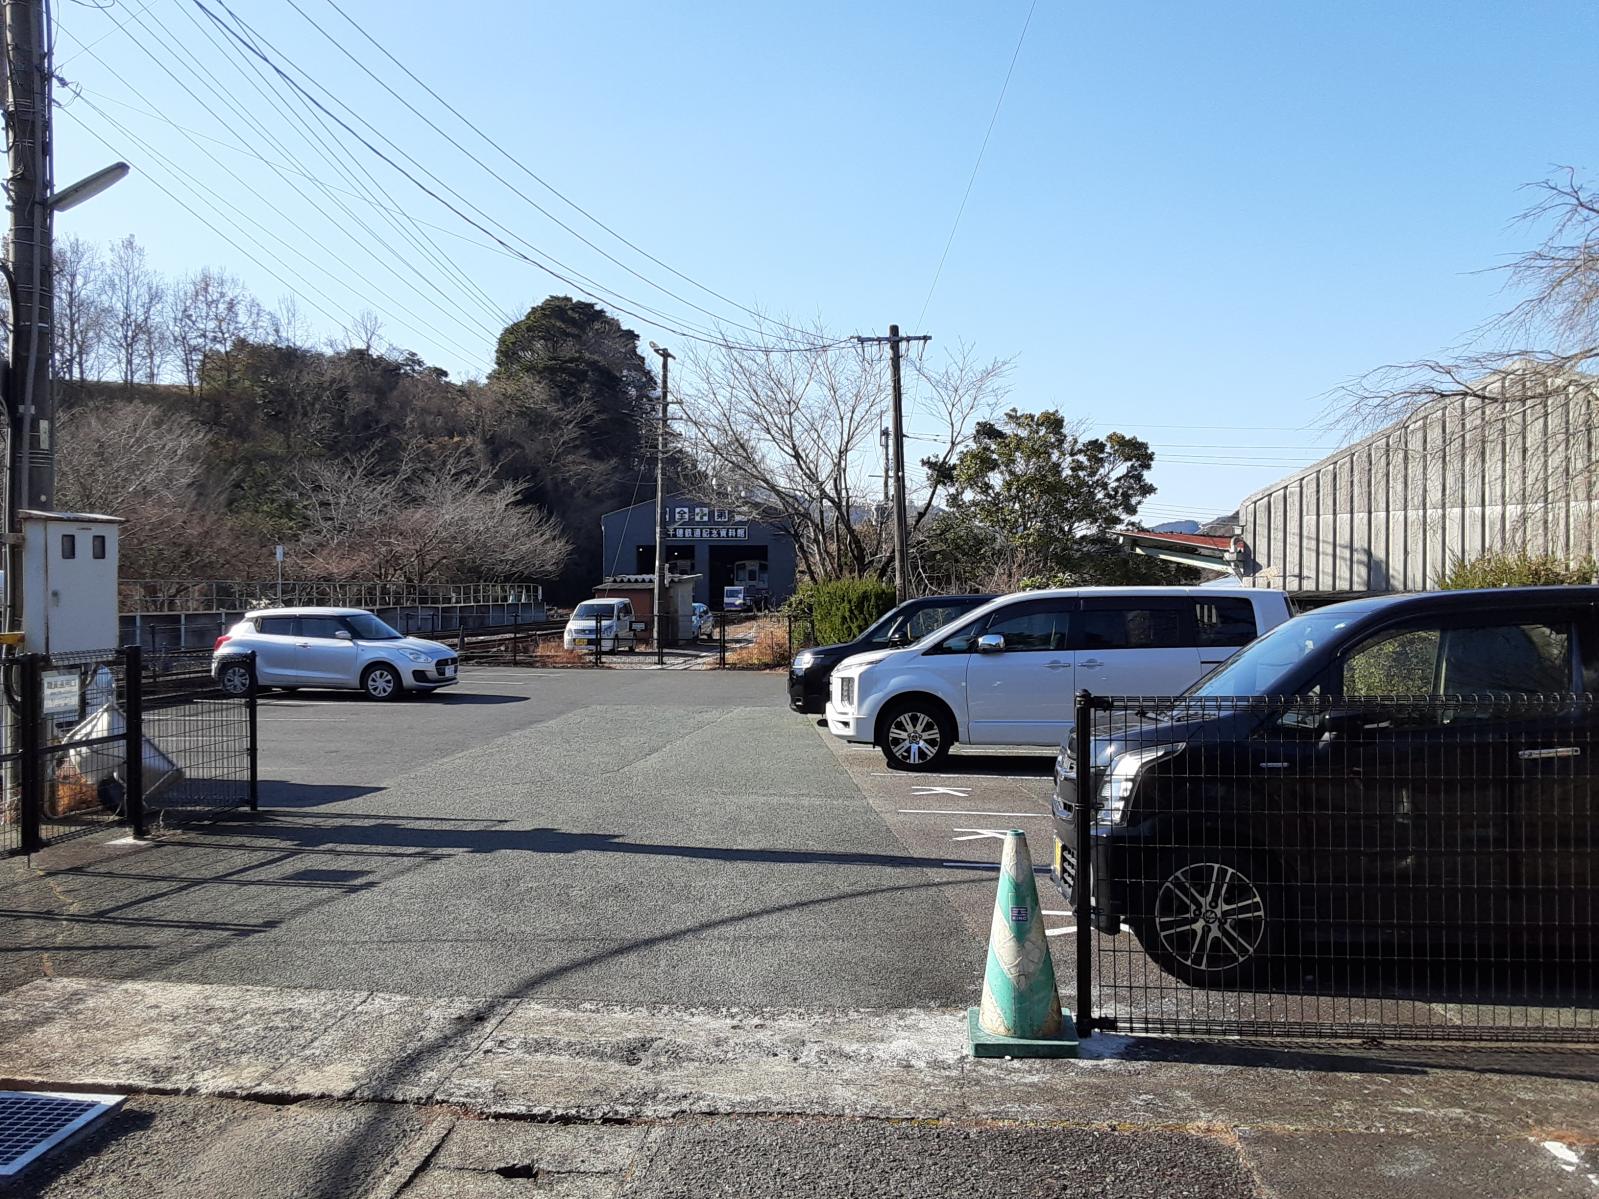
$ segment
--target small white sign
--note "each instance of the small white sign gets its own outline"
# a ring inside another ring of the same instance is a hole
[[[45,673],[42,678],[43,688],[43,715],[50,716],[71,714],[76,715],[79,710],[79,702],[81,679],[78,671]]]
[[[275,546],[275,559],[278,563],[282,563],[285,559],[285,547],[280,544]]]

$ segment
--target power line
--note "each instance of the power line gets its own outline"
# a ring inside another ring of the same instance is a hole
[[[238,31],[251,29],[224,0],[218,0],[220,6],[238,26],[237,30],[224,21],[202,0],[193,0],[194,4],[223,32],[260,60],[281,79],[337,124],[371,153],[432,199],[531,265],[600,303],[657,328],[694,341],[740,351],[768,353],[813,352],[845,345],[848,339],[802,347],[786,347],[739,344],[695,328],[689,321],[674,325],[642,316],[636,309],[649,307],[622,296],[631,309],[586,288],[538,258],[519,250],[422,181],[371,142],[309,92],[266,54]],[[319,83],[315,84],[425,174],[471,209],[541,256],[579,278],[587,277],[566,266],[495,220],[378,131]],[[262,43],[278,53],[269,41],[261,37]]]
[[[368,239],[354,236],[341,226],[331,214],[323,213],[334,225],[373,258],[376,262],[424,299],[435,305],[444,314],[462,328],[476,336],[481,336],[491,340],[497,335],[498,330],[483,326],[471,327],[454,311],[439,301],[437,294],[424,291],[416,281],[421,272],[414,264],[409,261],[358,216],[345,205],[339,204],[344,212],[361,228],[368,234]],[[175,53],[173,46],[163,40],[145,25],[146,31],[159,40],[163,50],[206,87],[245,122],[253,126],[262,137],[286,154],[293,155],[265,126],[246,110],[239,108],[218,79],[201,64],[198,72]],[[155,62],[185,93],[223,128],[231,128],[229,122],[187,84],[175,74],[163,59],[156,54],[129,30],[125,30],[130,41]],[[89,50],[90,56],[94,58],[135,95],[149,103],[154,103],[96,52]],[[129,136],[133,136],[129,130],[89,100],[84,100],[105,118]],[[197,147],[232,176],[235,180],[248,189],[250,185],[233,172],[202,147]],[[400,264],[401,270],[397,270],[382,258],[374,247],[374,243],[390,254]],[[477,352],[468,350],[444,337],[439,337],[440,341],[459,350],[471,359],[477,357]],[[309,203],[309,197],[290,181],[285,180]],[[437,334],[406,326],[424,337]],[[301,226],[296,225],[297,230],[311,237]],[[178,49],[187,50],[173,37]],[[354,268],[340,260],[345,267],[353,272]],[[366,280],[373,288],[379,285]],[[319,242],[319,246],[327,251],[326,246]],[[172,36],[169,29],[167,35]],[[198,59],[192,60],[198,64]]]
[[[385,47],[361,24],[349,16],[335,0],[327,0],[328,4],[373,46],[429,95],[520,171],[618,241],[679,278],[711,296],[735,307],[759,320],[764,320],[809,338],[814,336],[809,332],[773,319],[738,302],[678,270],[630,240],[567,196],[524,164],[446,100]]]
[[[373,71],[293,0],[287,0],[291,7],[368,76],[435,132],[448,141],[496,180],[536,210],[606,259],[654,289],[717,321],[725,319],[721,314],[702,306],[655,282],[599,246],[537,202],[492,167],[456,141]],[[761,336],[764,330],[734,321],[727,321],[732,327]],[[791,337],[783,337],[789,341],[798,341]],[[807,337],[807,343],[816,339]]]
[[[993,131],[1038,0],[1032,0],[1007,70],[991,117],[944,248],[917,322],[919,328],[922,324],[951,248]]]

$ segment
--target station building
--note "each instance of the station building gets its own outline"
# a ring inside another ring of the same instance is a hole
[[[669,571],[679,575],[696,575],[693,599],[720,611],[725,586],[740,585],[764,594],[773,606],[780,605],[793,594],[796,584],[796,559],[793,534],[784,521],[759,521],[738,508],[716,505],[689,495],[668,496],[666,511],[666,560]],[[655,562],[655,502],[653,498],[606,514],[601,519],[605,576],[654,574]]]

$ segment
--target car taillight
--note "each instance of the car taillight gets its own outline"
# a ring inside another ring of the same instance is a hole
[[[226,643],[231,640],[230,634],[223,634],[216,639],[213,648],[213,652],[217,651]]]

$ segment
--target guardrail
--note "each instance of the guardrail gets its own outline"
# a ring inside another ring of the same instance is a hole
[[[275,580],[124,580],[119,584],[120,610],[127,615],[246,610],[255,607],[317,605],[371,609],[401,607],[470,606],[543,603],[542,585],[534,583],[472,582],[466,583],[411,583],[364,581],[284,580],[281,585]]]

